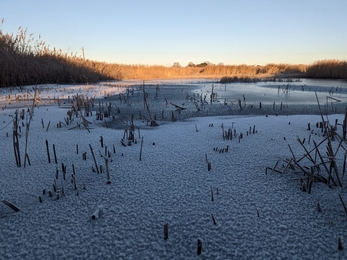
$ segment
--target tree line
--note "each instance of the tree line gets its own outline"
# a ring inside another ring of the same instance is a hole
[[[50,49],[41,38],[35,39],[32,34],[28,35],[27,31],[20,27],[16,35],[5,33],[0,29],[0,87],[5,87],[53,83],[60,84],[76,84],[81,83],[85,84],[111,80],[134,79],[147,80],[152,79],[185,78],[220,78],[224,77],[243,78],[286,77],[328,78],[331,79],[347,79],[347,61],[329,60],[318,61],[310,65],[275,64],[259,65],[227,65],[221,64],[215,65],[208,62],[204,62],[196,65],[191,62],[185,67],[180,66],[177,62],[171,67],[156,65],[132,65],[101,62],[85,59],[74,53],[66,54],[62,50]]]

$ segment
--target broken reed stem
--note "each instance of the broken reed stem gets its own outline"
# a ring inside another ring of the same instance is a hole
[[[57,158],[55,146],[53,143],[53,150],[54,156],[55,164],[57,164]]]
[[[168,226],[167,222],[164,226],[164,238],[165,240],[168,239]]]
[[[340,193],[339,196],[339,197],[342,204],[347,215],[347,208],[345,204],[341,195]]]
[[[322,156],[315,141],[313,140],[314,145],[316,149],[316,151],[325,169],[329,175],[329,179],[327,180],[330,180],[331,179],[335,184],[334,180],[331,175],[331,171],[328,168],[325,162],[324,161]],[[330,181],[328,181],[328,183],[326,184],[330,185]]]
[[[3,203],[11,208],[15,211],[18,212],[20,210],[17,206],[10,202],[6,200],[2,200]]]
[[[74,176],[76,174],[74,164],[72,164],[72,168],[73,174]]]
[[[139,160],[141,161],[142,160],[142,156],[143,142],[143,137],[142,135],[141,142],[140,152],[140,156]]]
[[[297,135],[297,139],[298,141],[305,151],[310,160],[313,164],[316,164],[315,160],[314,160],[306,148],[303,143]]]
[[[100,141],[102,149],[103,147],[103,138],[104,137],[100,136]]]
[[[290,144],[289,143],[288,146],[292,155],[295,162],[296,162],[295,156],[291,148]]]
[[[104,158],[105,160],[106,173],[107,177],[107,184],[111,184],[110,175],[109,169],[108,160],[107,158]]]
[[[322,121],[325,133],[328,133],[328,125],[325,121],[322,113],[318,98],[316,91],[315,93],[319,109],[321,116]],[[342,186],[342,184],[338,174],[336,166],[336,162],[333,160],[331,160],[331,166],[334,170],[336,175],[336,177],[340,186],[341,188]],[[333,155],[332,150],[332,148],[330,136],[331,135],[327,134],[328,143],[327,144],[327,148],[331,153],[331,155]],[[334,180],[331,175],[331,171],[329,174],[333,181],[335,181]]]
[[[317,147],[316,147],[311,149],[308,153],[308,154],[303,155],[300,159],[297,160],[298,163],[303,159],[307,157],[308,155],[309,154],[312,152],[317,150],[317,148],[318,147],[322,144],[327,140],[327,137],[325,138],[320,142],[318,143]]]
[[[215,226],[217,224],[215,219],[212,213],[211,215],[212,219]]]
[[[30,125],[30,120],[28,120],[28,116],[27,115],[26,122],[27,120],[26,125],[26,133],[25,148],[25,152],[24,165],[24,169],[26,165],[26,161],[28,160],[29,166],[30,164],[31,166],[30,161],[27,151],[28,144],[28,140]]]
[[[48,131],[50,124],[50,120],[47,126],[46,131],[47,132]]]
[[[344,248],[342,244],[341,238],[339,236],[338,241],[338,250],[343,250]]]
[[[28,154],[27,153],[26,152],[25,157],[24,161],[25,159],[24,164],[24,168],[25,166],[26,160],[27,160],[30,167],[31,164],[30,159]]]
[[[89,145],[92,155],[95,165],[97,173],[99,174],[99,171],[97,163],[95,157],[92,146],[91,145],[90,143]]]
[[[224,125],[223,122],[221,127],[222,129],[222,136],[223,140],[225,140],[224,129]]]
[[[49,147],[48,140],[44,141],[46,142],[46,148],[48,159],[48,163],[51,163],[50,156]]]
[[[200,239],[198,239],[197,244],[197,255],[200,255],[202,251],[202,243]]]
[[[345,152],[344,157],[343,168],[342,177],[343,179],[346,171],[346,166],[347,152]]]
[[[19,146],[18,123],[18,111],[16,110],[15,114],[15,118],[13,120],[13,142],[15,157],[17,167],[21,167],[21,163],[20,154]]]

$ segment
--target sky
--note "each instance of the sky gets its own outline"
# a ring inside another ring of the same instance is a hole
[[[26,29],[28,34],[33,33],[36,40],[40,34],[42,38],[51,49],[55,48],[67,53],[76,53],[81,57],[83,47],[86,59],[124,64],[142,64],[171,66],[175,61],[185,67],[190,61],[196,64],[208,61],[214,64],[237,65],[235,64],[264,65],[269,63],[310,64],[319,60],[332,59],[347,60],[347,0],[213,0],[130,0],[100,0],[96,1],[86,0],[37,0],[33,1],[23,0],[0,0],[0,19],[5,19],[0,28],[5,33],[17,33],[19,26]]]

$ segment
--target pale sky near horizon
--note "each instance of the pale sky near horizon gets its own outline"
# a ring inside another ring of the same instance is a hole
[[[170,66],[176,61],[185,67],[190,61],[196,64],[208,61],[212,63],[262,65],[269,63],[310,64],[318,60],[330,59],[347,60],[347,0],[196,0],[100,0],[96,1],[86,0],[32,0],[0,0],[0,20],[4,17],[4,22],[0,27],[4,33],[17,33],[19,25],[27,29],[28,34],[33,33],[36,40],[40,34],[46,44],[67,53],[76,52],[81,56],[83,47],[87,59],[124,64],[141,64]]]

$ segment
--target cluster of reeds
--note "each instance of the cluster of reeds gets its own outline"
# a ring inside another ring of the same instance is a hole
[[[342,192],[346,186],[345,183],[345,176],[347,164],[347,109],[343,121],[340,125],[337,120],[332,124],[329,120],[328,116],[323,114],[316,94],[319,109],[321,116],[321,121],[317,122],[316,126],[320,131],[323,138],[321,141],[317,142],[311,138],[313,131],[309,123],[307,130],[311,132],[308,140],[297,138],[298,143],[305,153],[299,156],[295,155],[291,146],[287,144],[292,156],[289,158],[282,158],[276,161],[275,166],[266,168],[266,173],[270,170],[282,174],[288,171],[292,171],[297,175],[300,182],[300,187],[303,192],[311,193],[313,184],[316,183],[323,183],[330,187],[336,186],[341,188]],[[339,198],[347,215],[347,208],[340,193]],[[338,161],[343,157],[343,164],[339,166]],[[316,210],[321,211],[319,203]],[[340,127],[342,131],[338,131]]]
[[[54,83],[64,84],[69,83],[92,83],[104,80],[137,79],[145,80],[150,79],[202,77],[209,78],[223,77],[222,83],[237,81],[246,82],[253,81],[263,77],[275,76],[285,74],[305,77],[324,78],[347,78],[346,70],[346,61],[338,61],[334,60],[320,61],[310,65],[275,64],[271,63],[263,66],[257,65],[226,65],[220,64],[216,65],[206,62],[192,66],[191,63],[184,67],[174,65],[169,67],[157,65],[133,65],[101,62],[85,59],[84,55],[78,57],[77,53],[64,53],[61,49],[57,50],[56,48],[51,49],[41,38],[35,39],[33,34],[27,35],[27,30],[19,27],[17,34],[12,34],[4,33],[0,28],[0,65],[2,69],[0,71],[0,87],[18,86],[39,84]]]
[[[23,29],[20,26],[17,34],[4,34],[0,28],[0,88],[5,87],[31,85],[49,83],[88,83],[97,82],[102,80],[115,79],[119,79],[119,72],[114,64],[111,71],[104,72],[105,63],[100,63],[83,59],[75,53],[68,54],[56,49],[51,50],[41,38],[35,39],[33,34],[27,35],[27,30]]]
[[[323,61],[318,61],[311,65],[307,68],[307,71],[305,76],[309,78],[314,78],[335,79],[347,79],[347,61],[333,60],[321,60]]]
[[[52,189],[43,189],[43,194],[39,196],[39,200],[41,203],[45,200],[43,195],[47,195],[51,198],[56,200],[66,196],[67,192],[71,193],[70,189],[76,195],[79,195],[79,190],[86,190],[86,184],[82,182],[79,185],[77,182],[77,175],[74,163],[72,164],[71,171],[71,176],[70,181],[72,185],[69,186],[69,182],[67,177],[68,171],[67,166],[63,161],[61,164],[61,172],[56,166],[55,174],[52,186],[51,185]],[[112,153],[109,148],[104,142],[103,136],[100,136],[100,146],[104,151],[102,152],[98,150],[100,157],[103,158],[104,164],[99,162],[91,144],[89,144],[90,154],[93,161],[94,166],[91,167],[91,172],[99,174],[106,174],[106,184],[111,184],[111,177],[109,163],[113,161],[112,157]],[[50,147],[48,140],[46,140],[46,147],[48,163],[53,163],[51,159],[52,155]],[[54,143],[52,146],[54,162],[54,164],[58,165],[58,158],[56,150]],[[82,153],[82,160],[87,162],[87,150]],[[93,212],[97,215],[92,215],[93,220],[94,219],[98,218],[98,212]],[[76,154],[79,154],[79,147],[76,143]],[[116,151],[115,146],[113,144],[113,152],[115,155]]]
[[[266,75],[266,76],[279,74],[286,73],[292,73],[301,74],[305,73],[307,65],[303,65],[301,64],[297,65],[285,64],[275,64],[272,63],[261,66],[262,65],[248,65],[244,64],[238,65],[209,65],[204,68],[204,73],[219,75],[226,75],[224,76],[231,75],[240,76],[245,75],[252,76],[250,75],[257,76]]]

